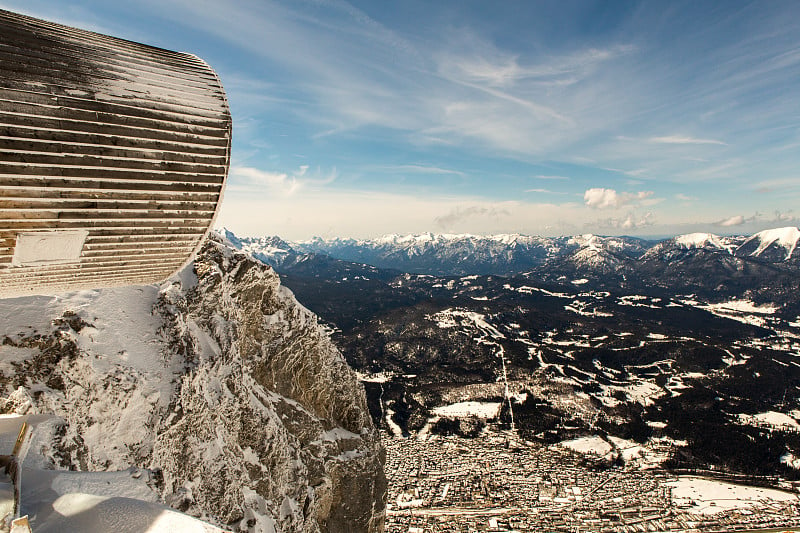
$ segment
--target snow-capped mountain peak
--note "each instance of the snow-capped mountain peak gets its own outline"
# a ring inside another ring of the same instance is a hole
[[[374,239],[334,238],[287,242],[275,237],[237,237],[226,231],[225,236],[236,246],[281,271],[289,270],[308,254],[383,269],[430,275],[464,275],[481,274],[512,275],[543,267],[554,268],[560,264],[591,270],[617,269],[643,262],[669,262],[733,257],[771,263],[797,259],[800,254],[795,253],[800,237],[800,228],[790,227],[767,230],[751,236],[725,236],[700,232],[684,234],[658,242],[623,236],[603,236],[589,233],[567,237],[546,237],[511,234],[482,235],[421,233],[417,234],[391,234]],[[328,267],[332,266],[329,260],[319,259]]]
[[[686,248],[710,248],[727,249],[720,237],[714,234],[706,233],[691,233],[675,237],[675,243],[679,246]]]
[[[602,246],[602,242],[598,236],[593,234],[583,234],[571,237],[568,241],[569,244],[573,244],[578,246],[582,248],[586,247],[587,248],[599,250]]]
[[[752,247],[753,243],[758,245],[749,255],[757,257],[762,255],[768,249],[773,245],[782,248],[786,251],[785,259],[790,259],[795,251],[800,240],[800,228],[789,226],[791,227],[776,228],[762,231],[749,238],[741,247],[747,246]]]

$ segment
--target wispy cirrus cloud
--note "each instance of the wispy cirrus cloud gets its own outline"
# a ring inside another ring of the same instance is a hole
[[[799,177],[787,178],[778,178],[758,181],[752,184],[751,188],[761,193],[766,193],[780,191],[788,191],[800,189],[800,175]]]
[[[451,52],[441,54],[438,59],[439,70],[444,76],[457,79],[463,82],[470,82],[499,87],[509,87],[525,82],[550,86],[563,87],[577,82],[587,77],[607,61],[632,52],[634,47],[628,44],[602,48],[589,48],[569,53],[547,57],[542,61],[520,61],[519,55],[502,50],[473,34],[463,33],[458,36],[459,45],[457,49],[467,52],[459,54]]]
[[[533,177],[540,180],[543,180],[567,181],[571,179],[570,177],[558,175],[537,175]]]
[[[774,211],[774,217],[771,222],[784,224],[785,223],[797,223],[800,219],[798,216],[794,215],[790,209],[788,212],[782,212],[779,210]]]
[[[510,211],[504,208],[479,206],[474,205],[466,207],[457,206],[445,215],[435,217],[434,222],[438,227],[445,230],[449,230],[459,223],[466,219],[475,218],[484,218],[495,219],[510,216]]]
[[[530,193],[555,194],[560,195],[564,195],[568,194],[567,192],[557,191],[553,191],[548,189],[540,188],[533,188],[531,189],[527,189],[523,192]]]
[[[323,175],[319,169],[313,175],[309,175],[309,165],[303,165],[291,172],[283,172],[264,170],[252,167],[242,166],[231,167],[229,188],[238,189],[254,189],[262,192],[277,193],[285,196],[289,196],[306,187],[319,187],[331,184],[335,181],[338,175],[335,168]]]
[[[698,200],[698,198],[683,193],[679,193],[675,195],[676,199],[681,201],[684,202],[692,202]]]
[[[713,139],[696,138],[687,136],[675,135],[670,136],[652,137],[648,139],[651,143],[670,144],[687,144],[702,145],[706,144],[717,145],[728,145],[725,142]]]
[[[369,166],[365,167],[365,171],[376,171],[392,173],[408,173],[419,174],[442,175],[447,175],[466,176],[465,172],[458,170],[429,165],[419,164],[404,164],[400,165],[383,165]]]

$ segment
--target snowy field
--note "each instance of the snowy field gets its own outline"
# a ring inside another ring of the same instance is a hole
[[[462,418],[473,416],[480,418],[487,419],[495,418],[499,415],[501,403],[497,402],[487,402],[465,401],[449,405],[438,407],[433,410],[434,414],[438,416]]]
[[[794,418],[786,414],[774,411],[769,411],[752,415],[740,414],[738,417],[740,422],[744,424],[794,431],[800,430],[800,423]]]
[[[680,507],[686,507],[691,512],[699,514],[713,514],[732,509],[745,509],[769,502],[782,502],[793,501],[800,502],[797,494],[771,489],[741,485],[691,476],[682,476],[675,481],[666,483],[672,488],[673,502]]]
[[[640,444],[633,441],[611,436],[606,438],[594,435],[560,442],[558,446],[570,449],[582,454],[592,455],[610,460],[618,455],[629,465],[633,465],[643,468],[650,468],[657,467],[669,457],[664,451],[663,445],[669,444],[668,439],[653,439],[646,444]]]

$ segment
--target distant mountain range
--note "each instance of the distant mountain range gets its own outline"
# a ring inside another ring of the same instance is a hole
[[[390,235],[375,239],[327,239],[315,238],[305,241],[288,242],[278,237],[238,237],[226,229],[222,232],[233,243],[279,269],[297,263],[306,254],[323,254],[340,260],[411,273],[435,275],[513,275],[528,272],[536,268],[571,265],[577,269],[598,269],[604,272],[618,270],[636,261],[670,261],[698,253],[707,252],[770,264],[799,263],[800,259],[798,248],[800,230],[794,226],[767,230],[748,236],[725,237],[706,233],[693,233],[661,241],[651,241],[630,237],[607,237],[589,234],[569,237],[544,237],[509,234],[487,236],[443,234]]]
[[[371,279],[390,279],[400,272],[439,276],[487,275],[513,276],[522,275],[532,280],[557,283],[579,281],[591,288],[604,290],[619,289],[632,290],[662,288],[667,291],[696,292],[708,298],[746,295],[755,299],[783,302],[793,300],[800,270],[800,230],[794,226],[763,231],[750,236],[721,236],[705,233],[686,234],[660,241],[649,241],[631,237],[608,237],[589,234],[554,238],[507,234],[490,236],[421,234],[404,236],[392,235],[370,240],[316,238],[306,241],[288,242],[277,237],[239,237],[226,230],[222,231],[232,243],[273,267],[280,273],[311,277],[360,276]]]

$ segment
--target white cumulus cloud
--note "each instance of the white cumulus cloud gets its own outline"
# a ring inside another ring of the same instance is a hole
[[[745,217],[741,215],[736,215],[723,220],[717,223],[719,226],[728,227],[741,225],[745,223],[746,221]]]
[[[616,190],[604,188],[592,188],[585,191],[584,196],[584,202],[586,206],[596,209],[617,208],[630,204],[640,203],[653,195],[653,191],[641,191],[633,193],[627,192],[618,193]]]

